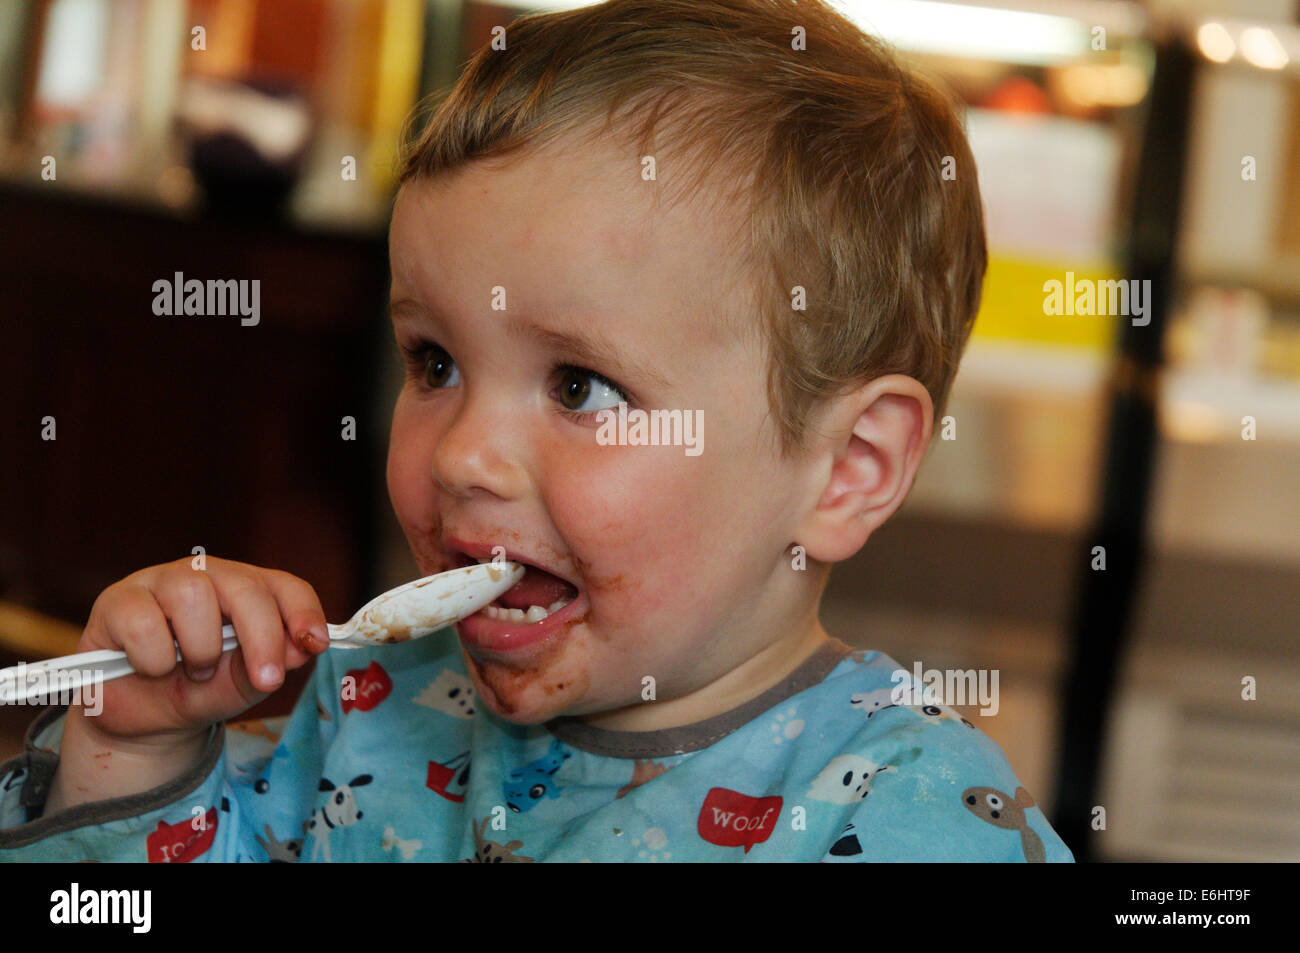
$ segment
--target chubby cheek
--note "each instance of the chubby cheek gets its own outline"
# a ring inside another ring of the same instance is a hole
[[[604,465],[549,483],[547,505],[556,528],[575,557],[597,611],[645,606],[643,600],[654,599],[661,582],[657,577],[666,549],[694,532],[688,528],[697,521],[686,509],[691,504],[681,496],[680,479],[660,468],[645,465],[646,449],[635,448],[611,448],[595,457]],[[676,518],[668,521],[670,507],[665,505],[671,499],[677,499]]]
[[[711,492],[706,468],[695,458],[682,460],[680,448],[605,448],[582,478],[554,481],[547,501],[553,521],[579,565],[591,606],[587,623],[594,639],[624,663],[660,657],[685,620],[697,616],[713,589],[709,578],[720,575],[709,568],[726,548],[716,522],[723,506]]]
[[[449,568],[438,548],[438,541],[442,536],[430,468],[433,449],[433,437],[429,430],[415,426],[412,417],[399,398],[392,424],[386,470],[387,487],[394,511],[422,575],[430,575]]]

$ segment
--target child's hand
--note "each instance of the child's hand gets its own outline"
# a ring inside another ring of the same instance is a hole
[[[189,558],[139,571],[103,590],[93,607],[77,651],[124,650],[137,674],[102,683],[102,713],[79,719],[91,733],[108,742],[125,739],[168,746],[182,744],[215,723],[236,716],[267,697],[283,683],[285,671],[295,669],[328,647],[328,630],[319,599],[310,584],[288,573],[206,556],[206,571],[194,569]],[[240,647],[223,655],[221,651],[223,616],[233,623]],[[175,660],[178,644],[184,662]]]

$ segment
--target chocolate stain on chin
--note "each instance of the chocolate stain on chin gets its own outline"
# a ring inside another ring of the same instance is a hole
[[[503,670],[493,667],[480,665],[479,672],[483,681],[492,693],[493,706],[506,716],[516,714],[517,707],[507,700],[521,683],[526,685],[541,668],[533,667],[515,671]]]
[[[476,663],[480,677],[491,697],[488,701],[491,706],[505,716],[513,716],[522,709],[517,699],[533,685],[538,683],[547,699],[567,689],[572,695],[581,696],[591,681],[584,671],[575,678],[564,677],[556,682],[546,678],[548,665],[544,664],[516,670],[506,670]],[[530,719],[529,723],[539,723],[555,717],[557,713],[547,713],[542,719]]]
[[[495,709],[508,716],[516,714],[520,706],[514,701],[532,685],[540,682],[543,693],[549,697],[567,688],[572,689],[580,696],[591,682],[585,671],[574,680],[567,677],[554,681],[545,677],[548,670],[563,658],[563,653],[559,650],[572,629],[586,620],[586,612],[567,621],[554,650],[536,663],[520,668],[511,668],[489,662],[482,662],[471,658],[471,664],[476,668],[483,684],[492,694],[490,701]]]

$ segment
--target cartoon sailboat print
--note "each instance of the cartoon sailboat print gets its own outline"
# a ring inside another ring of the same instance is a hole
[[[461,804],[464,800],[470,777],[470,753],[466,751],[444,763],[429,761],[426,784],[429,788],[450,801]]]

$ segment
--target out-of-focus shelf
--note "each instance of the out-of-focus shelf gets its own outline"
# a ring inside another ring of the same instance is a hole
[[[1165,372],[1161,387],[1160,418],[1162,436],[1173,443],[1242,442],[1243,418],[1254,418],[1256,440],[1267,443],[1291,443],[1300,445],[1300,383],[1194,372],[1178,369]]]
[[[1213,440],[1241,440],[1242,417],[1254,417],[1258,441],[1300,442],[1300,382],[1200,372],[1181,368],[1167,369],[1162,376],[1159,408],[1161,436],[1168,441],[1202,443]],[[979,339],[970,343],[954,386],[954,396],[1017,400],[1027,395],[1040,395],[1058,399],[1093,399],[1104,386],[1110,358],[1100,353]]]
[[[171,200],[157,182],[145,182],[132,179],[124,179],[108,183],[85,181],[65,175],[53,182],[43,180],[38,174],[22,171],[11,161],[0,163],[0,188],[22,190],[35,194],[46,194],[98,203],[121,205],[144,209],[181,218],[190,218],[194,213],[196,204],[190,201]]]
[[[1300,309],[1300,255],[1289,255],[1255,263],[1240,263],[1229,266],[1214,266],[1204,262],[1190,261],[1182,278],[1189,284],[1204,284],[1230,287],[1237,286],[1255,289],[1276,306],[1288,309]]]
[[[946,413],[954,419],[955,439],[943,439],[944,423],[936,420],[936,436],[905,508],[915,514],[969,520],[1004,520],[1016,526],[1077,535],[1087,531],[1091,521],[1107,412],[1105,387],[1109,364],[1105,355],[982,340],[971,342]],[[1285,381],[1249,380],[1171,369],[1162,380],[1159,410],[1160,434],[1149,539],[1156,548],[1169,552],[1300,566],[1300,491],[1293,476],[1300,471],[1300,385]],[[1242,417],[1255,419],[1256,440],[1242,439]]]
[[[995,396],[1018,396],[1027,392],[1044,392],[1056,396],[1084,396],[1094,393],[1103,385],[1107,364],[1106,356],[1096,352],[980,338],[973,338],[962,360],[953,393]]]
[[[935,435],[906,506],[908,512],[972,521],[1003,520],[1019,527],[1073,533],[1083,530],[1090,516],[1104,421],[1106,358],[1101,353],[978,338],[972,340],[963,359],[945,416],[953,419],[935,421]]]
[[[91,181],[64,174],[54,182],[42,180],[38,174],[19,170],[38,168],[37,162],[15,163],[11,154],[0,166],[0,188],[53,196],[63,200],[139,209],[183,221],[195,220],[205,215],[200,195],[196,192],[188,169],[181,166],[170,167],[159,175],[151,178],[125,177],[108,182]],[[289,202],[285,226],[300,234],[375,239],[386,235],[391,198],[371,196],[357,189],[357,198],[344,205],[329,191],[333,181],[324,179],[318,170],[312,170],[299,181]]]

